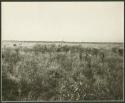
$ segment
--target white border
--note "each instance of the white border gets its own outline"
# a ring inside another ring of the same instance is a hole
[[[123,99],[121,100],[89,100],[75,101],[2,101],[2,64],[1,67],[1,102],[124,102],[124,52],[123,53]],[[1,64],[2,62],[2,2],[7,2],[5,1],[1,1]],[[90,2],[123,2],[124,4],[124,1],[88,1]],[[32,1],[35,2],[53,2],[51,1]],[[88,2],[86,1],[73,1],[74,2]],[[31,2],[29,1],[17,1],[20,2]],[[123,49],[124,47],[124,41],[123,43]],[[12,2],[13,1],[6,1],[8,2]],[[66,2],[64,1],[58,1],[61,2]],[[68,1],[68,2],[72,2],[72,1]],[[14,2],[18,2],[16,1],[15,1]],[[56,2],[58,2],[57,0]],[[124,51],[124,49],[122,50]]]

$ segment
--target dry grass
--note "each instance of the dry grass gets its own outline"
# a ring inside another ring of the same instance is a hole
[[[10,47],[3,47],[2,50],[2,100],[15,100],[26,101],[33,100],[37,101],[41,100],[46,101],[69,101],[90,100],[119,100],[123,99],[123,61],[123,49],[117,47],[113,48],[104,49],[98,48],[99,49],[91,48],[85,48],[79,45],[74,46],[64,45],[63,46],[57,45],[43,45],[37,44],[31,48],[25,47],[18,47],[16,44],[14,48]]]

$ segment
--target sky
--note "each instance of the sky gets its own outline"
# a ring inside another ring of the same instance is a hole
[[[120,2],[116,1],[118,2],[2,2],[2,40],[11,40],[30,41],[59,41],[80,42],[124,42],[124,2]]]

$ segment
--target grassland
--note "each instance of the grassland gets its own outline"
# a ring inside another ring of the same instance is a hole
[[[65,101],[72,101],[95,100],[119,100],[123,99],[123,43],[117,43],[111,44],[109,43],[105,44],[105,43],[100,44],[96,43],[76,43],[72,44],[68,43],[44,43],[38,42],[40,43],[18,42],[4,42],[3,40],[2,45],[2,100],[7,101]]]

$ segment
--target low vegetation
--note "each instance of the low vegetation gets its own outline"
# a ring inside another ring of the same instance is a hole
[[[33,101],[31,100],[38,101],[72,101],[95,100],[119,100],[123,99],[123,49],[117,48],[113,48],[107,49],[103,48],[85,48],[80,45],[74,46],[66,45],[60,46],[62,45],[53,45],[55,44],[43,45],[37,44],[31,48],[25,47],[19,47],[15,44],[13,48],[11,47],[3,47],[2,50],[2,100],[8,101]]]

